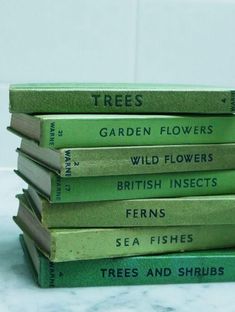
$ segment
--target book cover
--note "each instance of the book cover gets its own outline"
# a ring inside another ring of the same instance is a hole
[[[229,113],[234,111],[235,103],[234,90],[227,88],[175,85],[141,84],[137,83],[133,84],[107,83],[70,83],[65,84],[18,84],[10,86],[10,112],[39,113],[164,113],[168,112],[177,113]]]
[[[160,226],[152,227],[106,228],[56,229],[58,228],[49,229],[44,227],[33,210],[26,206],[20,205],[17,215],[14,219],[17,225],[32,239],[33,239],[42,252],[53,262],[57,262],[106,258],[125,257],[135,255],[143,255],[195,250],[201,250],[231,247],[235,247],[235,238],[234,233],[235,229],[235,225],[207,225],[185,226],[171,226],[167,227]]]
[[[70,203],[59,203],[53,204],[41,196],[31,187],[22,194],[17,196],[20,204],[27,207],[30,206],[38,216],[43,226],[49,228],[83,228],[98,227],[102,228],[107,227],[132,227],[155,226],[192,225],[235,224],[235,195],[230,195],[191,197],[168,198],[113,201],[105,201]]]
[[[36,281],[41,288],[56,287],[78,287],[101,286],[140,285],[162,284],[195,283],[222,282],[226,282],[235,281],[235,269],[234,265],[235,259],[235,249],[229,249],[178,253],[147,256],[130,257],[107,259],[85,260],[62,262],[55,263],[50,261],[37,249],[32,240],[25,235],[20,235],[21,245],[26,259]]]
[[[132,175],[110,176],[92,177],[64,178],[38,164],[30,159],[19,154],[18,159],[18,169],[17,173],[29,184],[33,186],[51,202],[70,202],[97,201],[146,198],[173,197],[182,197],[186,196],[235,194],[235,170],[206,171],[196,172],[163,173],[159,174]]]
[[[56,148],[90,147],[129,146],[163,145],[200,144],[235,143],[235,115],[169,115],[126,115],[72,114],[30,115],[13,113],[11,117],[11,123],[9,129],[20,135],[36,141],[42,147]]]
[[[25,153],[30,157],[53,170],[62,177],[102,176],[113,175],[141,174],[171,172],[197,171],[212,170],[235,169],[235,144],[206,144],[174,145],[144,146],[103,147],[89,148],[76,148],[58,149],[42,148],[32,140],[22,139],[19,151]]]

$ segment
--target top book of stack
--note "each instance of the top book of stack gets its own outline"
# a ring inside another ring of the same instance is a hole
[[[226,114],[235,112],[235,91],[228,88],[204,87],[197,86],[142,84],[119,84],[113,83],[109,84],[93,83],[95,84],[76,83],[71,84],[38,84],[10,85],[10,112],[19,113],[104,113],[126,113],[130,114],[149,113],[186,113],[219,114]]]

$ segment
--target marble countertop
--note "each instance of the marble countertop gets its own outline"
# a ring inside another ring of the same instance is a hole
[[[0,194],[1,198],[0,221],[1,234],[0,241],[0,311],[18,311],[31,312],[35,311],[60,312],[69,312],[78,311],[95,312],[104,311],[125,312],[130,311],[141,312],[146,311],[169,312],[173,311],[188,312],[198,311],[215,312],[223,311],[230,312],[235,312],[235,283],[193,284],[173,285],[109,287],[46,289],[40,289],[34,282],[24,260],[23,254],[18,240],[19,230],[12,220],[12,216],[16,213],[18,204],[15,198],[15,194],[20,192],[24,184],[11,170],[0,169]]]

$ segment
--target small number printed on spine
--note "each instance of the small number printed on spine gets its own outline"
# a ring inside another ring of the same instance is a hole
[[[234,112],[235,112],[235,90],[233,91],[231,91],[231,111]]]

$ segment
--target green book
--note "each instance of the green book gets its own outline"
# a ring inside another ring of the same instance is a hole
[[[51,287],[77,287],[100,286],[140,285],[163,284],[194,283],[223,282],[235,281],[235,249],[230,249],[203,251],[199,251],[159,255],[106,259],[72,261],[55,263],[50,261],[37,249],[32,240],[25,235],[20,235],[20,240],[25,257],[36,281],[40,287],[46,288]]]
[[[120,257],[136,255],[158,254],[162,253],[220,248],[235,247],[235,225],[206,225],[184,226],[157,226],[153,227],[103,228],[71,228],[73,229],[57,228],[49,229],[43,226],[34,211],[29,207],[21,205],[14,219],[18,226],[32,239],[33,239],[42,252],[53,262],[57,262]]]
[[[182,116],[178,115],[116,115],[82,114],[32,115],[13,113],[11,119],[10,130],[20,135],[38,142],[40,146],[54,148],[88,147],[129,146],[133,145],[137,146],[150,145],[206,144],[219,143],[235,143],[235,115],[186,115]]]
[[[164,113],[168,112],[177,113],[229,113],[235,111],[235,91],[228,88],[208,87],[180,85],[137,84],[98,83],[70,83],[65,84],[19,84],[10,86],[10,112],[39,113]]]
[[[32,140],[22,139],[19,151],[25,153],[43,165],[48,167],[62,177],[106,176],[111,175],[118,175],[173,172],[195,171],[210,170],[235,169],[235,144],[206,144],[145,146],[104,147],[88,148],[53,149],[41,147]]]
[[[16,171],[27,183],[33,186],[51,202],[64,202],[112,200],[167,197],[173,197],[207,195],[235,194],[235,170],[206,171],[194,172],[165,173],[157,174],[131,175],[91,177],[82,177],[74,178],[68,177],[64,178],[38,164],[30,159],[19,154],[18,159],[18,171]]]
[[[51,228],[60,228],[121,227],[163,226],[188,225],[235,224],[235,195],[230,195],[190,197],[130,200],[116,201],[83,202],[75,203],[50,203],[31,187],[29,187],[28,191],[24,190],[24,194],[18,195],[19,205],[27,208],[29,206],[37,215],[44,227]]]

